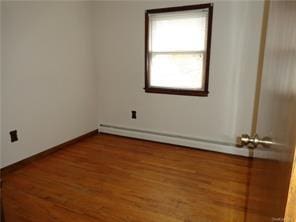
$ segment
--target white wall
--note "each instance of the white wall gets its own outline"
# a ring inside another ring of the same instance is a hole
[[[263,10],[263,2],[223,1],[214,2],[214,10],[210,72],[209,97],[198,97],[152,94],[145,93],[143,89],[144,85],[144,9],[181,5],[185,2],[168,2],[164,1],[134,2],[97,2],[95,15],[96,45],[96,62],[99,78],[98,85],[99,123],[130,128],[169,133],[230,143],[234,144],[236,136],[246,132],[250,132],[252,120],[253,102],[254,98],[262,14]],[[131,120],[131,110],[137,110],[138,116],[137,120]],[[190,3],[199,3],[202,1],[191,1]]]
[[[233,143],[236,136],[244,132],[249,132],[251,125],[257,66],[263,2],[215,2],[214,7],[213,34],[211,56],[210,79],[210,96],[205,98],[144,93],[144,11],[151,8],[184,5],[184,1],[172,2],[165,1],[97,2],[20,2],[2,2],[1,19],[2,68],[3,73],[1,91],[3,97],[2,118],[2,147],[3,167],[35,154],[97,128],[97,124],[106,124],[200,138],[229,143]],[[10,144],[9,131],[17,128],[20,141]],[[130,120],[130,110],[138,110],[138,120]],[[192,1],[187,4],[197,4],[201,1]]]
[[[2,116],[3,120],[2,131],[3,167],[93,130],[97,128],[97,115],[96,94],[97,83],[94,62],[92,23],[92,3],[66,2],[2,2],[2,51],[3,77],[2,82],[3,104]],[[19,135],[19,141],[10,144],[9,131],[17,128]]]

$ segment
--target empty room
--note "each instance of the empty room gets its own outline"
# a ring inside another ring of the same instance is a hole
[[[0,133],[1,185],[1,222],[296,222],[296,73],[296,0],[212,0],[178,1],[156,0],[123,0],[119,1],[57,0],[1,0],[0,5],[1,129]]]

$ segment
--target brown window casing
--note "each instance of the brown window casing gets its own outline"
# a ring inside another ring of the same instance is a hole
[[[212,25],[213,7],[213,3],[209,4],[204,4],[185,6],[174,7],[154,9],[146,10],[145,15],[145,88],[145,92],[150,93],[172,94],[177,95],[200,96],[208,96],[209,92],[208,90],[209,86],[209,79],[210,57],[211,41]],[[150,86],[149,82],[150,74],[150,64],[149,41],[149,36],[150,32],[149,27],[149,14],[163,13],[183,11],[196,10],[198,9],[208,9],[208,18],[207,37],[207,41],[206,43],[207,47],[206,51],[205,68],[204,84],[203,90],[198,90],[176,89],[170,88],[154,87]]]

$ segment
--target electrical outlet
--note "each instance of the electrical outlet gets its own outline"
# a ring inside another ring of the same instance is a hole
[[[14,131],[10,131],[10,135],[11,141],[12,143],[18,141],[17,130],[12,130]]]
[[[136,115],[136,111],[131,111],[132,115],[132,119],[136,119],[137,118]]]

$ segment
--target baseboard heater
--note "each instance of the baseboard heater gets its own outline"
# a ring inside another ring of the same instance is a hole
[[[234,143],[212,140],[200,138],[190,137],[181,135],[152,131],[125,127],[105,124],[99,124],[99,133],[106,133],[123,136],[134,138],[142,139],[159,142],[190,147],[205,150],[217,152],[230,154],[249,157],[249,151],[246,149],[240,149],[236,147]]]

